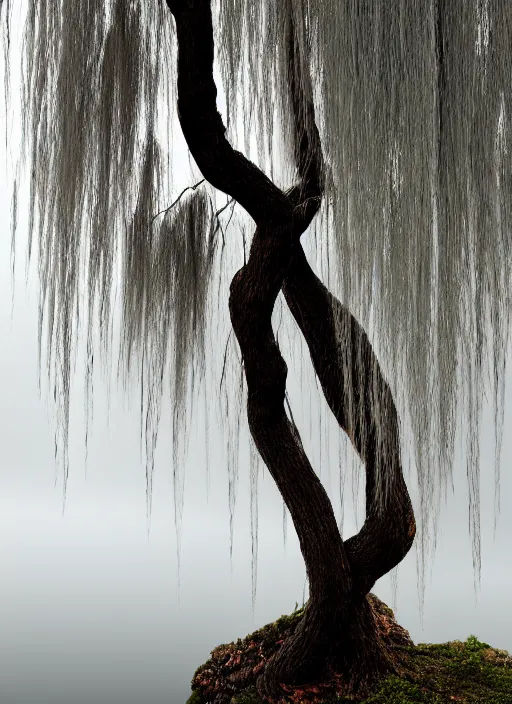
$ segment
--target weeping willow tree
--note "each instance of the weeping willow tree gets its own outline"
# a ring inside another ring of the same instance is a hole
[[[27,0],[22,95],[24,144],[30,165],[29,251],[35,241],[41,290],[38,338],[59,413],[57,446],[67,478],[70,381],[77,336],[86,331],[86,394],[89,399],[94,363],[94,333],[98,331],[104,360],[112,356],[115,291],[121,291],[119,368],[126,380],[137,374],[142,386],[141,408],[145,437],[149,503],[164,380],[170,379],[173,417],[176,528],[179,533],[183,496],[179,483],[179,440],[187,423],[187,409],[213,357],[205,332],[212,310],[214,268],[235,228],[224,227],[214,192],[226,193],[254,229],[248,255],[229,286],[229,313],[241,356],[234,374],[225,374],[227,346],[219,389],[239,407],[245,400],[250,434],[291,515],[306,565],[310,596],[301,624],[266,666],[257,683],[262,697],[283,694],[279,684],[310,682],[333,668],[344,674],[354,692],[363,693],[370,681],[399,667],[378,636],[366,596],[376,581],[399,564],[413,544],[417,526],[403,474],[399,416],[410,424],[419,492],[420,581],[423,585],[428,538],[436,536],[440,497],[452,475],[458,417],[465,440],[474,571],[480,576],[479,438],[482,398],[489,391],[495,418],[495,497],[499,509],[499,463],[509,325],[512,170],[510,145],[512,5],[504,0],[398,0],[279,0],[87,0]],[[307,456],[291,411],[285,412],[287,366],[274,336],[271,317],[280,291],[307,345],[314,370],[331,412],[363,461],[366,479],[366,518],[359,533],[343,541],[330,501]],[[175,104],[183,136],[203,180],[167,208],[175,180],[162,132],[171,140]],[[333,294],[314,273],[300,241],[307,229],[318,244],[327,242]],[[237,469],[239,424],[228,427],[230,502]],[[8,57],[13,4],[2,4],[5,53]],[[226,97],[225,118],[218,112],[214,63]]]

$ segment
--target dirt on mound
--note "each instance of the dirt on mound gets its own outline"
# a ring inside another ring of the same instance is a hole
[[[288,695],[280,700],[279,704],[393,704],[512,704],[512,658],[507,651],[495,649],[471,636],[465,642],[454,641],[443,644],[414,644],[407,631],[396,622],[393,611],[375,595],[369,594],[367,598],[373,609],[380,634],[391,649],[402,670],[401,677],[392,676],[378,682],[371,696],[364,699],[346,696],[342,675],[333,672],[329,681],[290,690]],[[293,633],[304,612],[304,605],[236,642],[220,645],[211,651],[211,658],[196,670],[191,683],[192,693],[186,704],[266,704],[256,693],[256,681],[267,660],[279,649],[286,638]]]

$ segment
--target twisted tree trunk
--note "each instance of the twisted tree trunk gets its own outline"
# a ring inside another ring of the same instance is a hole
[[[166,0],[176,22],[178,41],[178,112],[185,139],[204,177],[213,185],[237,200],[257,223],[247,264],[238,271],[231,282],[229,304],[232,324],[241,349],[248,388],[247,410],[250,430],[257,447],[290,512],[299,539],[309,581],[310,600],[298,628],[266,666],[257,684],[260,695],[269,699],[284,695],[280,685],[300,685],[327,677],[332,669],[345,676],[353,691],[363,694],[376,678],[398,669],[381,641],[366,597],[376,580],[400,562],[411,547],[415,532],[414,515],[401,470],[397,415],[393,400],[365,333],[350,313],[328,292],[308,266],[299,239],[319,209],[324,185],[324,167],[311,96],[305,88],[304,73],[295,49],[293,15],[289,4],[289,82],[294,113],[295,155],[300,182],[284,194],[258,168],[228,144],[221,116],[216,109],[216,89],[213,79],[213,33],[210,0]],[[366,520],[359,534],[344,542],[339,533],[330,500],[308,460],[295,427],[288,420],[284,408],[287,367],[272,333],[271,314],[280,288],[309,346],[313,364],[330,408],[366,464]],[[386,501],[376,501],[386,483]]]

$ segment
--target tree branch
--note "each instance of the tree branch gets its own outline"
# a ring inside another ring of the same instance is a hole
[[[182,190],[179,196],[172,202],[170,206],[156,213],[151,220],[150,224],[152,224],[157,217],[162,214],[166,213],[174,207],[179,201],[184,194],[189,190],[194,190],[199,187],[203,182],[204,184],[205,179],[203,179],[198,182],[192,186],[189,186]]]
[[[308,344],[313,364],[328,404],[342,429],[348,434],[365,465],[366,481],[366,520],[360,532],[343,543],[344,549],[360,589],[366,594],[377,580],[400,562],[411,547],[415,533],[414,514],[403,476],[400,457],[398,418],[394,401],[366,334],[355,318],[327,289],[313,272],[307,261],[301,244],[298,240],[294,245],[294,253],[282,287],[285,299]],[[301,182],[287,193],[297,204],[304,195],[320,199],[323,194],[325,182],[325,166],[315,116],[311,87],[295,43],[295,29],[292,22],[289,40],[288,82],[292,106],[295,138],[295,158]],[[381,465],[380,482],[388,482],[388,501],[383,512],[376,511],[377,499],[382,487],[377,481],[377,461]],[[382,404],[377,420],[375,402]]]
[[[344,542],[344,549],[355,577],[367,594],[375,582],[401,561],[412,545],[415,533],[415,524],[412,506],[403,476],[400,457],[398,417],[390,389],[383,376],[367,335],[354,317],[325,287],[312,270],[299,243],[283,286],[283,292],[288,305],[307,342],[315,370],[328,404],[340,426],[348,435],[365,465],[366,479],[366,520],[359,533]],[[388,501],[381,515],[376,509],[378,491],[383,489],[377,482],[377,462],[381,468],[380,482],[388,482]],[[379,405],[377,418],[375,404]]]
[[[216,107],[216,90],[213,78],[213,32],[210,0],[167,0],[176,22],[178,38],[178,111],[185,139],[204,177],[213,185],[236,199],[249,213],[257,224],[247,264],[235,274],[230,287],[229,305],[232,323],[243,357],[248,389],[248,420],[253,438],[291,513],[306,563],[312,600],[323,600],[326,594],[336,595],[337,609],[346,601],[343,596],[350,587],[341,541],[331,503],[311,465],[284,410],[287,367],[276,343],[271,324],[271,314],[291,258],[293,241],[299,239],[319,207],[318,194],[310,189],[305,200],[297,203],[278,188],[252,163],[229,145],[225,137],[225,129]],[[303,167],[314,181],[315,168],[304,163]],[[312,565],[330,565],[328,570],[313,570]]]
[[[288,4],[287,51],[287,82],[292,110],[292,116],[294,148],[294,155],[300,182],[287,192],[289,196],[296,205],[309,198],[316,199],[318,209],[324,193],[326,167],[323,156],[320,137],[316,123],[311,83],[309,72],[302,64],[301,56],[297,46],[296,31],[297,33],[296,21],[301,22],[300,32],[305,36],[304,17],[296,17],[289,0],[282,0]]]
[[[284,193],[259,169],[242,154],[232,148],[225,136],[226,129],[216,106],[217,91],[213,77],[213,62],[214,50],[211,5],[211,0],[167,0],[167,4],[175,18],[178,40],[178,115],[186,142],[203,176],[215,187],[236,199],[247,211],[257,225],[271,221],[279,222],[290,221],[292,216],[292,205]]]

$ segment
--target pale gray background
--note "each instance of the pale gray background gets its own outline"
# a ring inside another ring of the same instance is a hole
[[[65,514],[61,511],[62,481],[59,475],[56,485],[53,452],[53,423],[44,394],[39,398],[37,383],[37,288],[34,268],[24,281],[24,247],[19,252],[13,314],[9,253],[8,212],[12,171],[1,170],[0,190],[0,701],[4,704],[137,704],[183,704],[190,692],[191,675],[217,644],[237,639],[303,602],[305,571],[294,529],[289,518],[287,545],[283,548],[282,501],[268,473],[259,481],[259,534],[258,589],[254,621],[251,612],[251,551],[248,467],[242,465],[236,507],[232,572],[229,557],[229,520],[227,472],[218,439],[210,440],[211,494],[206,500],[204,442],[201,418],[191,429],[191,452],[187,466],[181,552],[181,584],[178,604],[176,544],[169,440],[163,427],[157,457],[151,530],[147,534],[144,468],[140,458],[138,399],[129,404],[121,393],[112,392],[109,425],[105,390],[99,375],[86,478],[84,470],[82,398],[79,384],[73,402],[74,415],[70,443],[71,468]],[[502,457],[501,513],[493,542],[494,511],[491,414],[486,408],[482,436],[482,587],[475,605],[468,522],[465,465],[457,463],[454,481],[455,495],[442,510],[438,546],[426,592],[423,630],[420,624],[416,577],[416,550],[412,550],[399,568],[397,617],[415,641],[441,642],[474,634],[495,646],[512,650],[512,566],[509,541],[512,525],[509,508],[512,499],[510,422],[512,386],[507,378],[505,433]],[[357,519],[353,516],[351,475],[347,473],[344,538],[361,526],[364,480],[360,481]],[[337,464],[323,461],[322,478],[339,516]],[[302,412],[294,407],[299,425],[319,416],[318,405],[307,400]],[[392,605],[390,576],[376,583],[374,592]],[[2,134],[0,164],[10,163]],[[417,508],[416,479],[406,478]],[[319,437],[310,450],[316,457],[325,439]],[[220,353],[210,364],[221,365]],[[11,124],[10,140],[19,126]],[[19,236],[23,242],[23,216]]]

